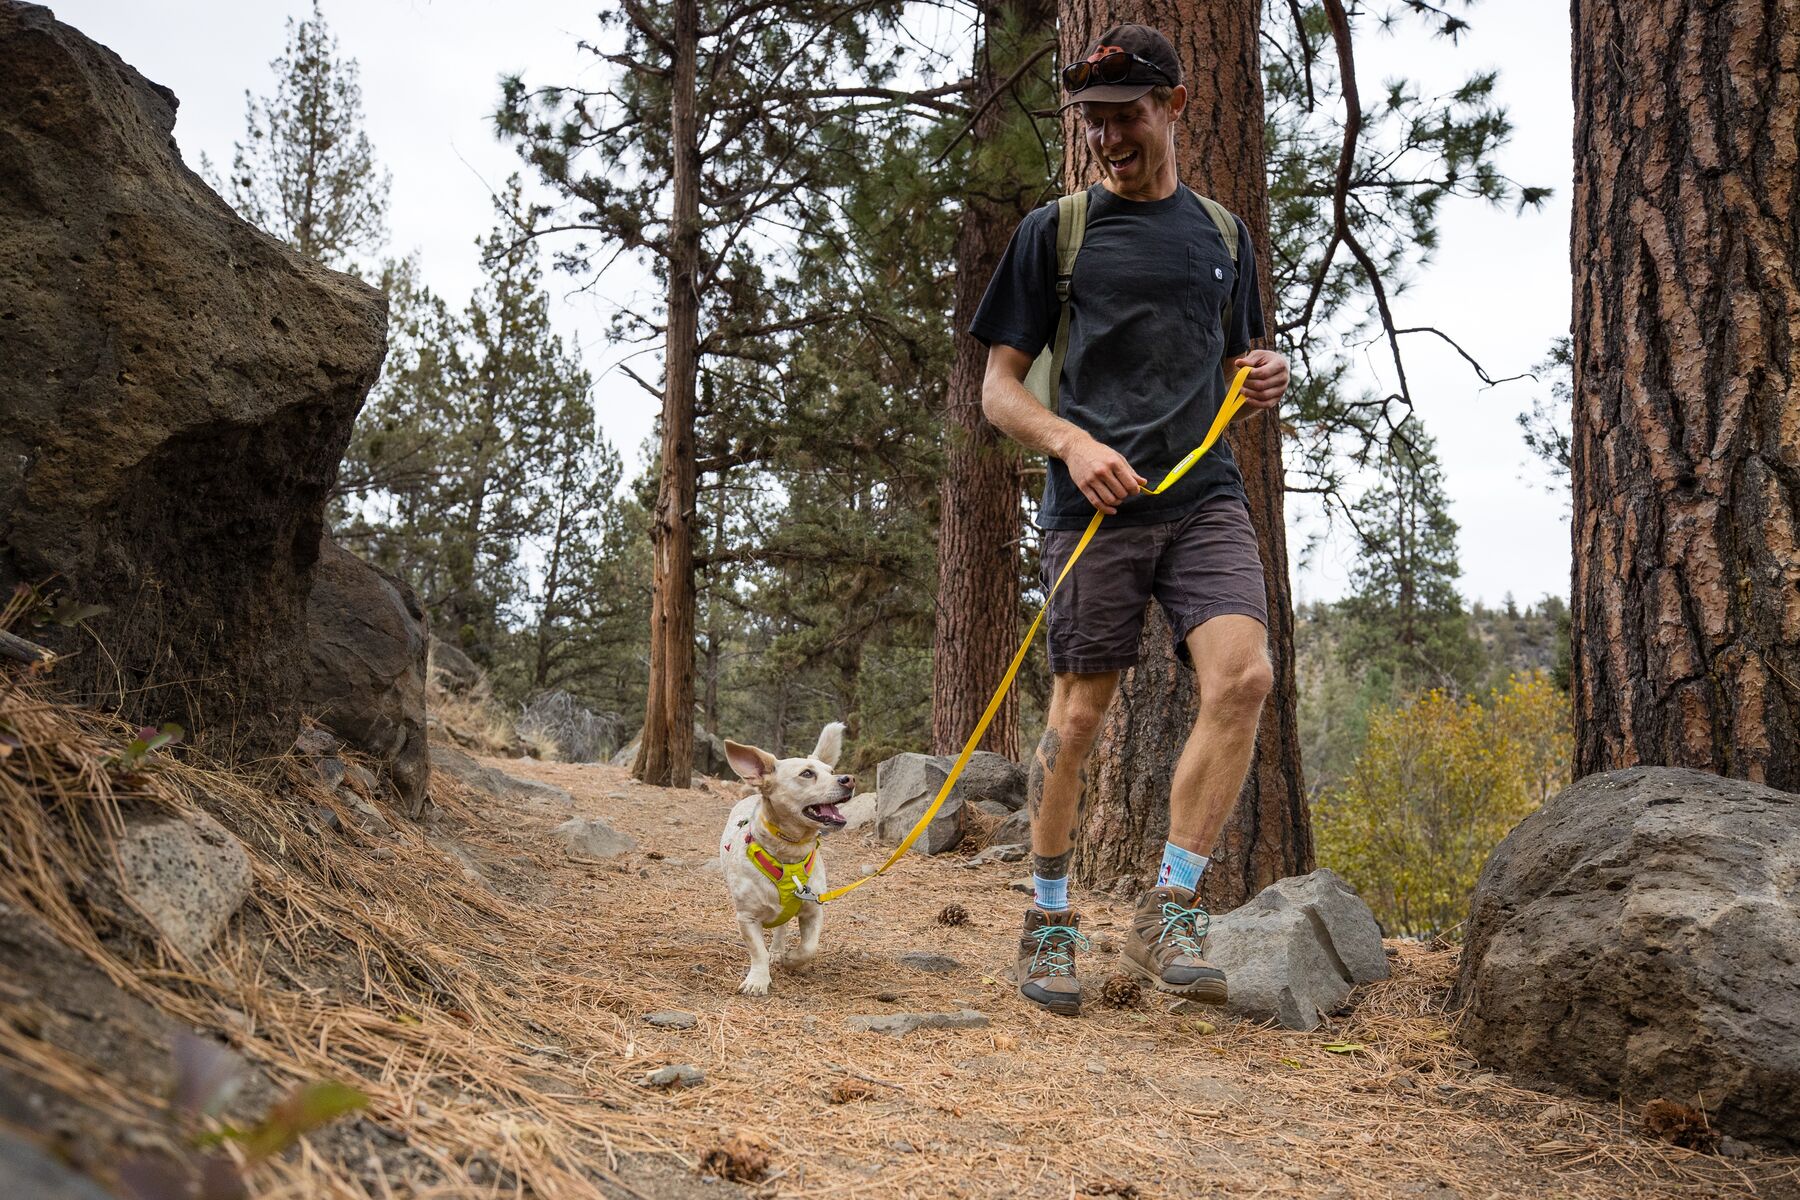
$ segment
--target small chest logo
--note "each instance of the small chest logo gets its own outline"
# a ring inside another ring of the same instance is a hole
[[[1223,280],[1224,276],[1222,268],[1215,266],[1213,272],[1216,280]]]

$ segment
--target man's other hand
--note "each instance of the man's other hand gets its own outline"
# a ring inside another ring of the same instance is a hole
[[[1073,481],[1090,504],[1100,511],[1109,515],[1116,513],[1118,504],[1137,494],[1149,482],[1134,471],[1121,455],[1085,433],[1080,433],[1066,454],[1060,455],[1068,469]]]
[[[1272,409],[1277,405],[1288,387],[1290,376],[1288,361],[1280,354],[1269,350],[1255,349],[1233,360],[1233,372],[1247,366],[1251,369],[1242,390],[1246,406],[1260,410]]]

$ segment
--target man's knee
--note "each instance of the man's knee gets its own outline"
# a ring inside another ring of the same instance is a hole
[[[1201,680],[1201,699],[1203,707],[1249,718],[1259,714],[1263,704],[1274,685],[1272,665],[1266,653],[1256,653],[1227,669],[1210,672]]]
[[[1084,750],[1094,742],[1116,686],[1117,674],[1056,676],[1049,724],[1063,743]]]

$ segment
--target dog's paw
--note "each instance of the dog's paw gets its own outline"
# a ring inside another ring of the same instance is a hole
[[[759,975],[755,972],[747,975],[737,989],[740,994],[756,996],[764,996],[768,994],[770,987],[770,980],[766,971]]]
[[[784,952],[779,961],[784,968],[797,971],[806,969],[810,966],[816,957],[816,950],[809,950],[802,946],[797,944],[790,947]]]

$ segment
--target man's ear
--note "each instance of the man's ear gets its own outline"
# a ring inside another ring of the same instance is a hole
[[[1189,95],[1184,85],[1177,84],[1172,90],[1169,103],[1171,118],[1179,118],[1184,110]]]
[[[776,762],[773,756],[759,748],[726,740],[724,744],[728,762],[740,777],[749,782],[758,783],[775,772]]]
[[[841,752],[845,727],[842,723],[835,722],[825,725],[812,757],[835,769],[836,764]]]

